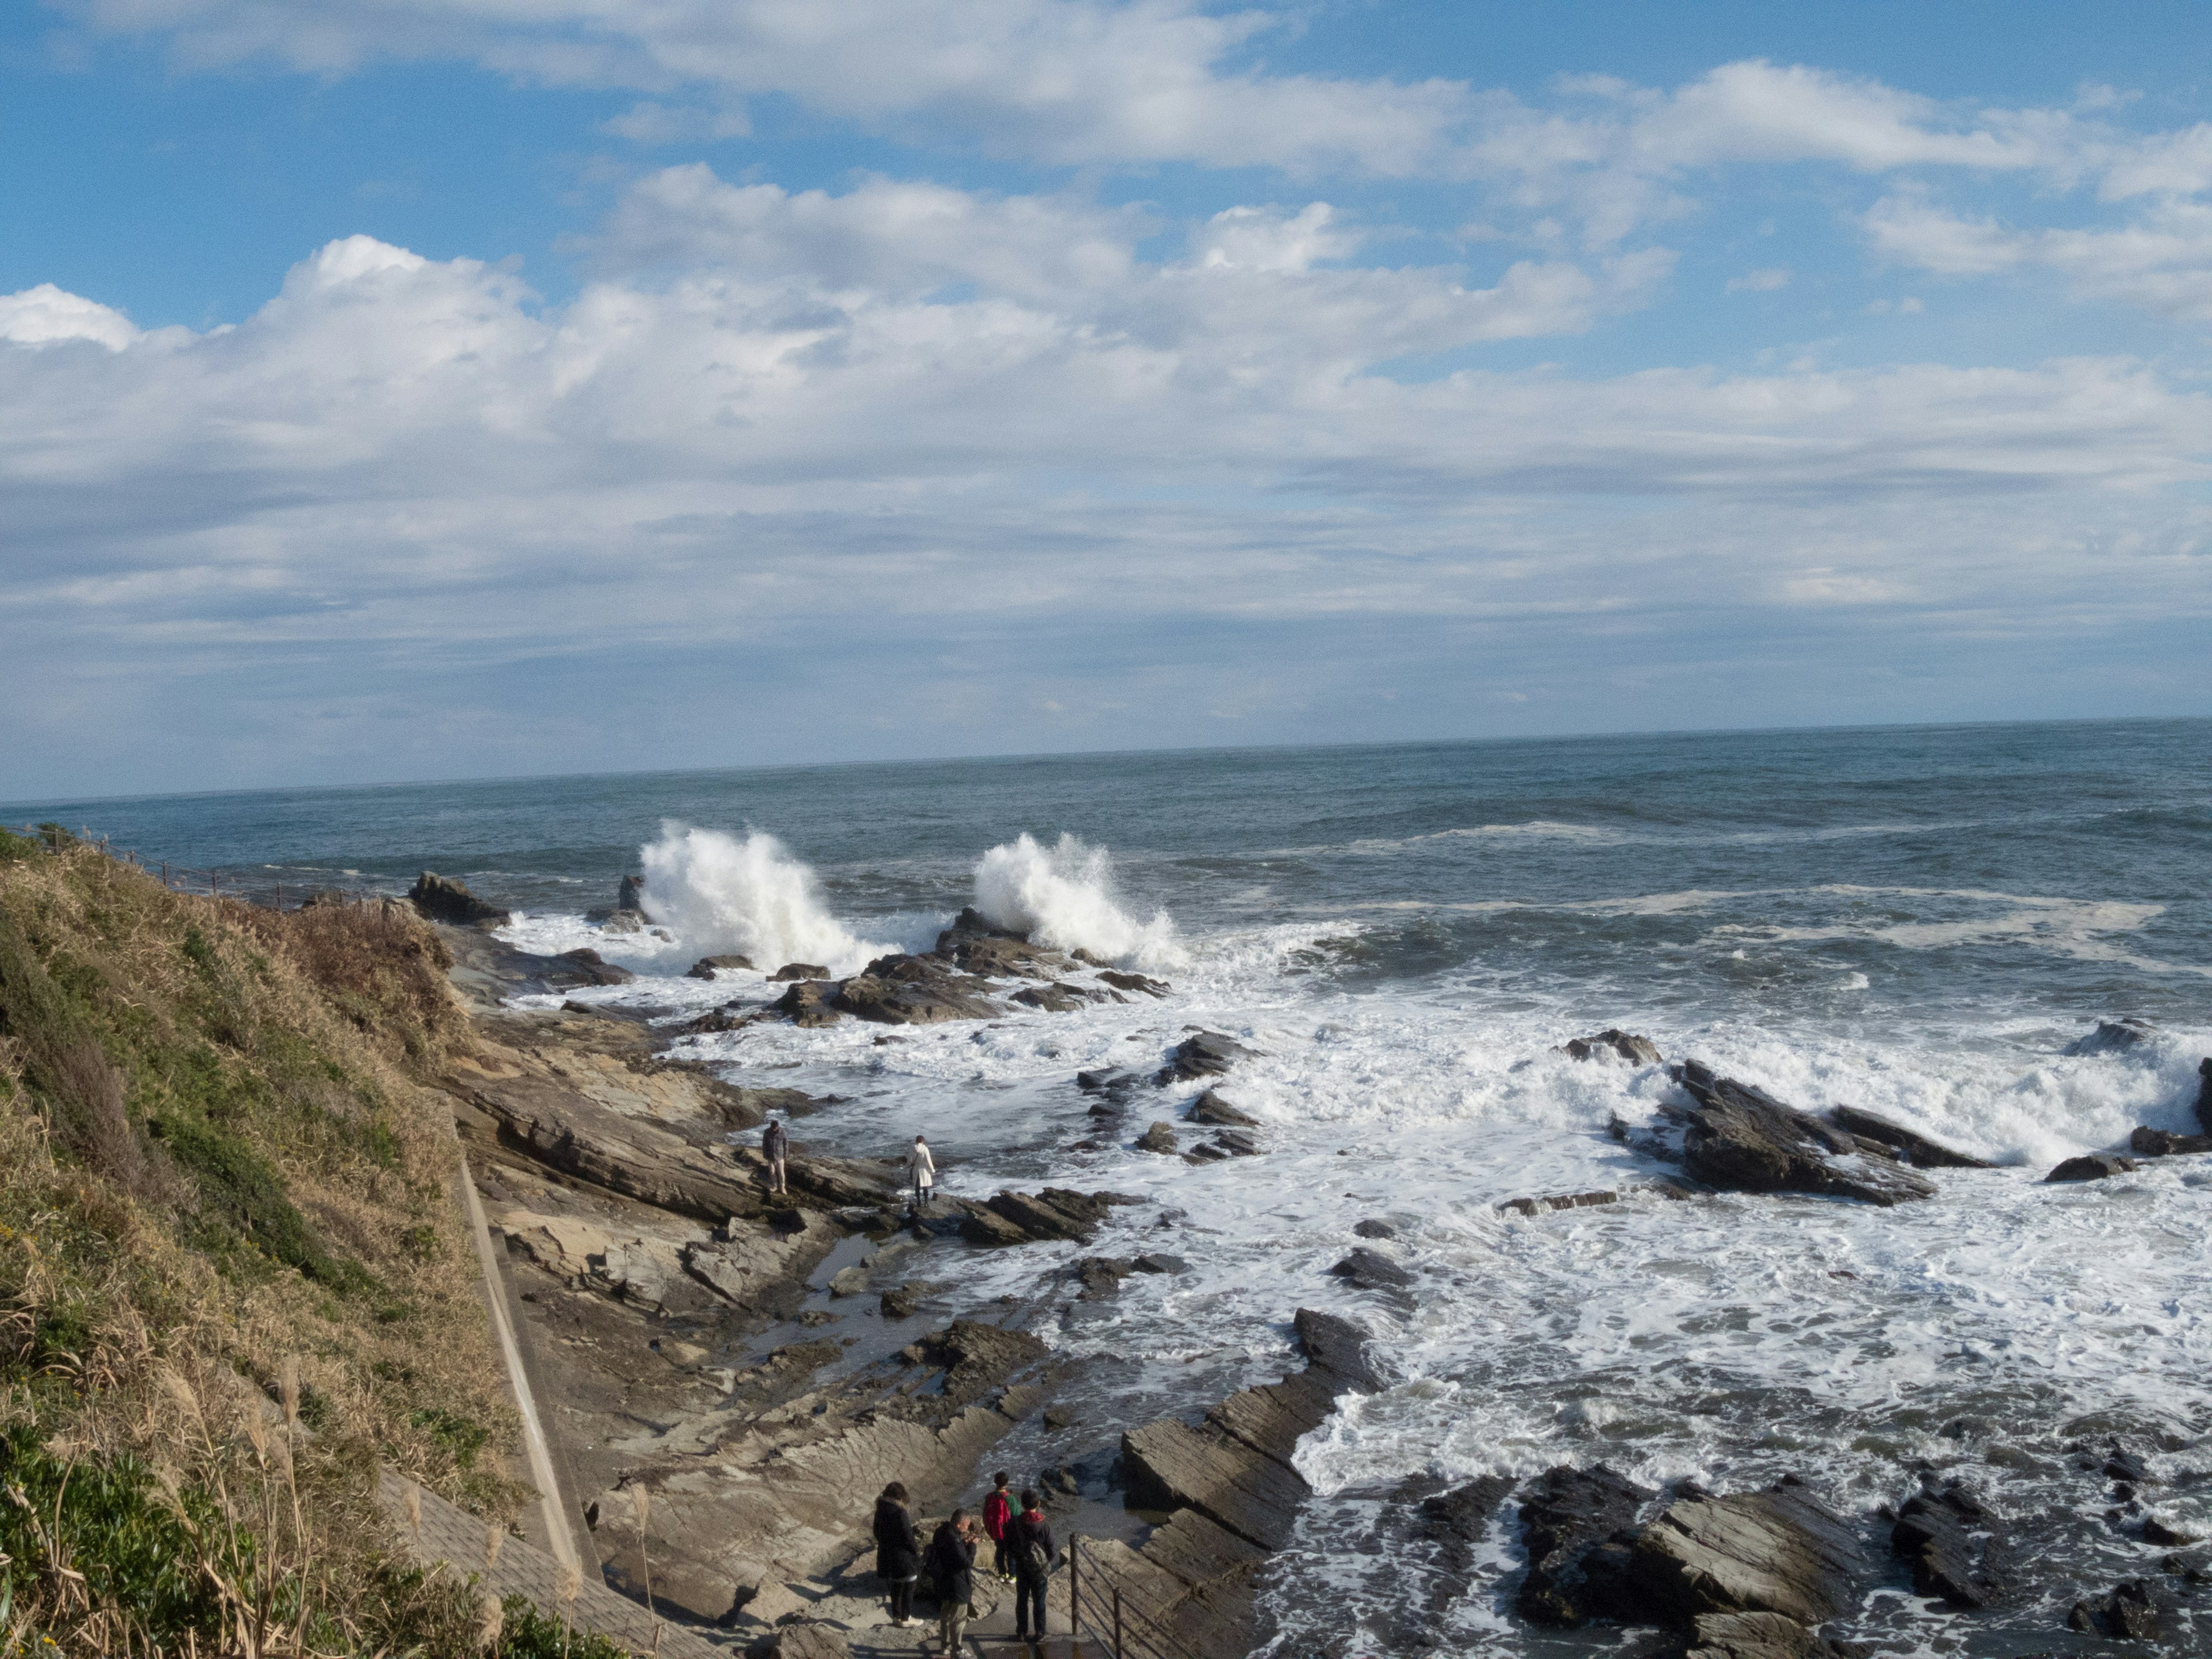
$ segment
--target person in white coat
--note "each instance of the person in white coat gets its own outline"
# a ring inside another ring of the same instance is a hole
[[[934,1167],[933,1157],[923,1136],[917,1134],[906,1162],[912,1188],[912,1202],[916,1211],[927,1210],[932,1199],[934,1180]]]

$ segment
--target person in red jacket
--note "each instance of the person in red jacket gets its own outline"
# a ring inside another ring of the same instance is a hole
[[[1001,1581],[1011,1581],[1012,1575],[1006,1533],[1013,1516],[1012,1505],[1007,1492],[1010,1478],[1008,1472],[1001,1471],[994,1474],[994,1489],[985,1500],[982,1510],[984,1530],[994,1545],[994,1572]]]

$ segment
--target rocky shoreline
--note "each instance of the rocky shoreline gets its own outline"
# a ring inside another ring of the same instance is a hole
[[[1164,995],[1164,983],[1031,944],[965,911],[927,953],[880,957],[844,979],[789,963],[766,999],[732,1001],[667,1032],[577,1004],[539,1012],[507,1006],[508,996],[613,982],[624,972],[585,951],[526,957],[485,932],[498,914],[448,883],[417,891],[422,908],[441,911],[479,1041],[447,1076],[491,1222],[505,1240],[547,1395],[608,1582],[733,1644],[796,1654],[864,1650],[881,1639],[865,1532],[872,1493],[899,1479],[929,1515],[970,1495],[978,1469],[1017,1426],[1049,1423],[1061,1372],[1029,1325],[1059,1297],[1111,1297],[1132,1274],[1179,1272],[1171,1253],[1076,1258],[1025,1300],[966,1307],[941,1291],[962,1251],[1089,1242],[1132,1197],[1055,1188],[941,1200],[927,1218],[908,1216],[896,1167],[794,1148],[787,1198],[768,1195],[757,1152],[726,1137],[820,1103],[797,1091],[738,1087],[667,1056],[660,1038],[775,1020],[810,1028],[854,1019],[891,1027]],[[1821,1634],[1888,1583],[1970,1614],[2036,1593],[2017,1576],[2008,1522],[1969,1483],[1904,1468],[1878,1534],[1841,1518],[1796,1477],[1753,1492],[1646,1491],[1600,1464],[1458,1485],[1415,1480],[1392,1492],[1376,1548],[1413,1550],[1442,1566],[1432,1600],[1468,1587],[1481,1541],[1504,1524],[1528,1554],[1512,1609],[1529,1626],[1573,1629],[1595,1621],[1663,1633],[1645,1651],[1705,1659],[1852,1659],[1875,1650]],[[1060,1434],[1066,1457],[1036,1476],[1096,1539],[1084,1563],[1191,1653],[1233,1659],[1262,1638],[1260,1589],[1310,1495],[1291,1454],[1345,1396],[1386,1388],[1390,1367],[1356,1325],[1285,1307],[1304,1367],[1224,1399],[1194,1422],[1178,1417]],[[1615,1121],[1614,1138],[1664,1169],[1640,1188],[1531,1195],[1499,1206],[1528,1220],[1646,1194],[1684,1201],[1717,1193],[1796,1194],[1880,1207],[1941,1201],[1940,1172],[1987,1170],[1981,1161],[1863,1109],[1810,1113],[1687,1057],[1668,1067],[1680,1091],[1644,1128]],[[1143,1065],[1080,1073],[1097,1148],[1121,1145],[1197,1163],[1265,1154],[1258,1126],[1217,1087],[1251,1051],[1232,1037],[1196,1030]],[[2143,1508],[2142,1459],[2118,1441],[2079,1450],[2112,1486],[2112,1522],[2170,1550],[2156,1578],[2132,1579],[2072,1605],[2060,1638],[2155,1639],[2212,1580],[2212,1559]],[[2060,1183],[2124,1174],[2137,1159],[2212,1152],[2212,1058],[2196,1106],[2204,1137],[2138,1127],[2128,1148],[2066,1160],[2046,1177]],[[1394,1316],[1413,1308],[1418,1287],[1376,1218],[1332,1272]],[[1648,1039],[1611,1030],[1565,1046],[1589,1064],[1666,1065]],[[2108,1021],[2083,1040],[2102,1052],[2142,1040],[2141,1022]],[[1170,1088],[1188,1101],[1180,1118],[1148,1110]],[[695,977],[754,964],[708,958]]]

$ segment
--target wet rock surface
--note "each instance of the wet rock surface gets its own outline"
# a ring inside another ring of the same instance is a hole
[[[1529,1565],[1515,1606],[1520,1616],[1539,1625],[1574,1628],[1594,1618],[1622,1619],[1636,1611],[1628,1581],[1632,1527],[1642,1509],[1656,1495],[1601,1464],[1589,1468],[1554,1468],[1528,1485],[1518,1512]]]
[[[2140,1125],[2130,1133],[2130,1152],[2136,1157],[2149,1158],[2201,1154],[2212,1151],[2212,1135],[2194,1135],[2179,1134]]]
[[[2137,1579],[2121,1582],[2112,1592],[2075,1602],[2069,1611],[2066,1624],[2070,1630],[2115,1639],[2138,1640],[2152,1638],[2159,1633],[2158,1608],[2148,1581]]]
[[[1988,1161],[1957,1151],[1872,1111],[1847,1105],[1832,1108],[1826,1116],[1840,1128],[1863,1140],[1871,1140],[1893,1149],[1905,1162],[1917,1169],[1950,1168],[1985,1170],[1996,1167]]]
[[[1188,1121],[1213,1127],[1258,1127],[1258,1120],[1234,1106],[1216,1091],[1209,1088],[1199,1096],[1188,1115]]]
[[[2090,1153],[2065,1160],[2053,1169],[2045,1178],[2045,1182],[2062,1183],[2103,1180],[2136,1170],[2138,1166],[2133,1158],[2112,1153]]]
[[[1934,1185],[1899,1162],[1893,1148],[1851,1134],[1692,1060],[1675,1067],[1675,1077],[1697,1103],[1683,1136],[1684,1162],[1688,1173],[1717,1188],[1757,1193],[1796,1192],[1850,1198],[1883,1206],[1934,1196]]]
[[[1632,1550],[1628,1575],[1636,1606],[1658,1621],[1688,1627],[1707,1614],[1773,1613],[1810,1629],[1855,1606],[1870,1568],[1852,1530],[1796,1484],[1787,1482],[1761,1492],[1678,1499],[1640,1530]]]
[[[1940,1598],[1954,1607],[1978,1610],[1992,1605],[2005,1591],[2001,1523],[1972,1493],[1955,1482],[1914,1495],[1900,1506],[1890,1535],[1893,1553],[1908,1564],[1916,1594]]]
[[[2198,1070],[2200,1080],[2199,1089],[2194,1107],[2195,1115],[2203,1132],[2209,1136],[2212,1136],[2212,1057],[2207,1057],[2200,1060]]]
[[[1193,1512],[1208,1524],[1205,1528],[1180,1528],[1181,1515],[1154,1534],[1139,1553],[1150,1560],[1171,1559],[1197,1545],[1201,1554],[1226,1558],[1247,1577],[1262,1556],[1285,1545],[1310,1487],[1291,1463],[1298,1439],[1328,1418],[1338,1395],[1350,1389],[1370,1390],[1377,1381],[1364,1352],[1365,1334],[1340,1318],[1301,1309],[1293,1324],[1308,1363],[1278,1382],[1249,1389],[1224,1400],[1196,1428],[1172,1417],[1125,1433],[1121,1446],[1126,1503],[1133,1510]],[[1226,1550],[1208,1537],[1215,1530],[1237,1541]],[[1241,1644],[1213,1651],[1242,1652]],[[1249,1591],[1243,1607],[1249,1620]]]
[[[1570,1039],[1559,1050],[1579,1062],[1602,1058],[1613,1058],[1635,1065],[1653,1065],[1663,1063],[1661,1051],[1650,1039],[1614,1028],[1609,1028],[1593,1036]]]
[[[1186,1038],[1171,1050],[1164,1065],[1156,1073],[1155,1081],[1163,1086],[1228,1074],[1238,1060],[1254,1056],[1255,1051],[1222,1034],[1202,1030]]]

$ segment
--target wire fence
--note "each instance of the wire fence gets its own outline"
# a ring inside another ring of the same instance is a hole
[[[90,848],[117,861],[153,876],[172,890],[281,910],[308,902],[368,902],[393,896],[368,878],[348,872],[291,870],[274,866],[215,868],[193,866],[143,854],[136,849],[115,848],[108,837],[84,828],[73,830],[52,822],[21,826],[0,826],[54,854],[78,847]]]

